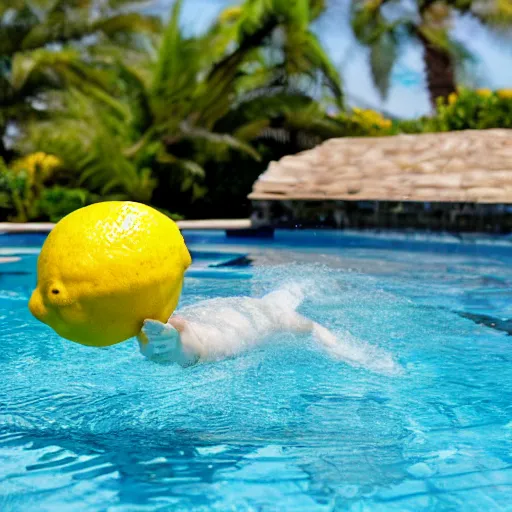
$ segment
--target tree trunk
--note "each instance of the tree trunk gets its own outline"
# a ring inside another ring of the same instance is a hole
[[[452,93],[456,91],[455,74],[453,58],[449,53],[435,46],[426,39],[422,34],[418,34],[424,50],[424,57],[428,90],[432,107],[436,109],[436,99],[439,97],[447,98]]]

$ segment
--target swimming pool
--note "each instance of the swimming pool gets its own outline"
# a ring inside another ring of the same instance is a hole
[[[238,294],[260,295],[290,281],[304,283],[309,292],[301,311],[337,332],[350,331],[357,339],[393,356],[405,370],[399,376],[390,376],[329,359],[308,338],[276,337],[268,346],[226,361],[184,369],[154,364],[140,357],[134,341],[99,351],[64,341],[29,316],[26,303],[35,281],[35,264],[42,235],[0,235],[0,332],[0,511],[142,511],[146,510],[201,511],[275,511],[512,510],[512,239],[472,238],[465,240],[417,235],[277,231],[274,240],[226,238],[222,232],[185,232],[194,260],[186,280],[182,303]]]

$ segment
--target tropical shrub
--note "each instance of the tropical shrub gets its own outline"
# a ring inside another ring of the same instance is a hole
[[[57,222],[63,217],[75,210],[82,207],[99,201],[111,199],[120,199],[120,196],[101,196],[90,192],[86,189],[75,186],[69,181],[69,173],[66,172],[62,161],[53,155],[38,152],[16,161],[8,168],[0,158],[0,216],[14,222],[22,222],[46,220]],[[181,220],[181,216],[159,208],[160,211],[174,220]]]
[[[50,220],[55,222],[72,211],[85,205],[94,199],[87,190],[64,187],[54,184],[62,170],[62,161],[53,155],[38,152],[14,161],[8,168],[3,160],[0,160],[0,209],[4,211],[4,216],[13,222],[25,222],[37,220]]]
[[[44,190],[42,195],[38,202],[40,216],[46,218],[52,222],[57,222],[62,218],[73,211],[90,203],[90,196],[87,190],[63,187],[58,185]]]
[[[179,24],[181,4],[180,0],[174,4],[170,19],[157,42],[155,52],[130,53],[128,59],[120,52],[111,54],[109,62],[100,69],[115,79],[115,95],[92,96],[73,86],[51,96],[53,109],[50,116],[23,123],[17,149],[22,153],[44,151],[59,156],[67,173],[66,187],[85,188],[94,194],[153,203],[160,208],[183,211],[189,215],[198,208],[193,202],[205,197],[207,189],[217,202],[225,199],[216,195],[217,169],[224,166],[245,169],[258,161],[258,174],[264,167],[263,154],[268,155],[267,144],[275,148],[272,158],[310,147],[329,137],[341,135],[340,126],[325,115],[326,104],[341,106],[342,92],[338,74],[310,29],[310,24],[321,11],[322,2],[313,0],[288,3],[281,0],[247,0],[242,6],[223,12],[216,23],[201,37],[186,37]],[[231,204],[242,201],[250,189],[250,184],[233,191],[229,200]],[[313,98],[313,91],[321,92],[321,99]]]
[[[104,105],[100,105],[77,90],[71,89],[65,93],[62,110],[54,112],[52,118],[48,120],[26,123],[22,128],[23,137],[19,139],[17,147],[20,152],[25,153],[40,151],[56,155],[62,163],[58,183],[73,188],[83,188],[96,195],[107,198],[149,202],[156,184],[149,167],[139,160],[128,158],[125,153],[126,145],[135,141],[129,121],[129,112]]]
[[[8,168],[3,160],[0,160],[0,208],[7,211],[9,220],[24,222],[38,219],[41,213],[40,208],[40,200],[46,191],[45,187],[48,182],[59,169],[61,165],[60,160],[54,156],[39,152],[17,160]]]
[[[507,89],[494,91],[487,89],[470,90],[460,87],[457,92],[450,95],[446,100],[438,99],[438,110],[435,116],[425,121],[425,131],[445,131],[471,129],[512,128],[512,90]]]
[[[134,0],[12,0],[0,6],[0,215],[16,221],[58,219],[74,209],[100,200],[127,199],[152,204],[171,217],[178,218],[176,211],[189,217],[248,215],[249,207],[246,197],[256,179],[271,161],[312,147],[331,137],[388,135],[479,128],[512,127],[512,91],[454,89],[453,66],[457,48],[445,38],[450,11],[471,11],[476,2],[419,2],[421,16],[416,21],[404,18],[389,24],[382,1],[353,1],[352,23],[359,39],[371,48],[372,73],[378,88],[385,97],[401,34],[421,40],[424,45],[431,97],[439,94],[431,82],[433,71],[428,65],[433,56],[449,58],[448,81],[434,117],[403,121],[391,120],[372,110],[344,108],[341,78],[310,28],[324,7],[324,0],[245,0],[241,5],[226,9],[204,34],[190,37],[180,26],[181,0],[175,1],[167,25],[144,13]],[[442,18],[442,30],[432,31],[435,13]]]
[[[336,117],[343,126],[345,135],[352,136],[382,136],[391,135],[397,133],[396,127],[391,120],[386,118],[381,114],[375,111],[367,109],[354,108],[350,111],[342,112]]]
[[[39,119],[47,117],[52,104],[51,93],[56,90],[64,90],[70,87],[77,88],[87,95],[108,103],[111,95],[116,95],[116,79],[108,70],[109,64],[116,52],[122,51],[127,56],[140,52],[144,37],[158,31],[161,24],[160,19],[140,12],[133,0],[5,0],[0,3],[0,157],[10,156],[5,141],[9,127],[29,119]]]

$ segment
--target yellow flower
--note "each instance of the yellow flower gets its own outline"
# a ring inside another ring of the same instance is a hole
[[[353,107],[353,119],[363,125],[369,125],[384,128],[389,128],[392,124],[390,120],[386,119],[379,113],[375,111],[368,109],[360,109]]]
[[[450,93],[448,97],[448,101],[449,105],[452,105],[456,103],[458,99],[458,95],[457,94],[453,92],[454,93]]]
[[[379,122],[381,119],[381,115],[378,113],[374,111],[370,110],[365,110],[361,112],[362,117],[363,117],[367,120],[373,122]]]
[[[497,96],[501,99],[512,99],[512,89],[501,89],[496,91]]]
[[[478,96],[485,98],[492,96],[492,92],[490,89],[486,88],[480,88],[482,89],[478,89],[475,91]]]
[[[35,180],[36,173],[39,172],[42,180],[49,178],[57,168],[62,164],[58,157],[41,152],[37,152],[17,160],[11,168],[15,171],[26,171],[31,181]]]

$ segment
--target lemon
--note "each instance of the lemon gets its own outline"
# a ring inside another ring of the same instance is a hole
[[[37,286],[29,302],[29,309],[35,317],[51,327],[62,337],[81,344],[100,347],[119,343],[138,334],[145,318],[166,322],[177,306],[183,283],[184,273],[192,260],[179,229],[172,220],[152,208],[138,203],[113,201],[94,204],[75,211],[64,218],[54,227],[43,245],[38,261]]]

